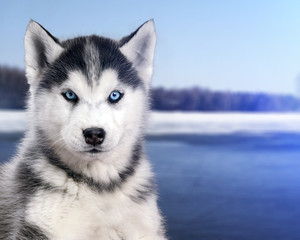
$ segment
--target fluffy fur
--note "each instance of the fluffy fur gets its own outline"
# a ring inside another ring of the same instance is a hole
[[[147,117],[149,88],[152,75],[154,51],[156,39],[153,20],[149,20],[128,36],[118,41],[93,35],[61,41],[54,37],[38,23],[31,21],[28,26],[25,37],[25,50],[26,73],[30,87],[30,96],[28,102],[29,129],[26,133],[16,157],[10,162],[1,167],[0,180],[0,239],[13,240],[32,239],[79,240],[85,239],[110,240],[166,240],[160,214],[157,205],[157,199],[151,167],[144,153],[143,135]],[[84,131],[91,128],[101,129],[106,135],[88,138]],[[111,101],[110,96],[116,90],[122,97],[116,102]],[[69,99],[66,95],[68,91],[76,94],[76,99]]]

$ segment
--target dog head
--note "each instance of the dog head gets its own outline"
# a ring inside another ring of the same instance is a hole
[[[152,75],[154,51],[156,39],[153,20],[150,20],[142,25],[134,32],[118,41],[93,35],[66,40],[61,42],[36,22],[31,21],[28,26],[25,37],[25,53],[26,73],[30,86],[30,94],[29,107],[33,114],[29,117],[34,118],[33,127],[43,133],[44,138],[58,151],[67,151],[87,159],[99,159],[104,154],[112,151],[118,147],[130,144],[141,134],[140,126],[143,124],[145,111],[148,107],[148,97],[149,87]]]

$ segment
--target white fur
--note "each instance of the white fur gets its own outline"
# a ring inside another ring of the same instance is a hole
[[[83,186],[72,181],[63,176],[59,176],[60,180],[56,179],[55,183],[57,187],[65,189],[65,194],[55,193],[39,192],[30,204],[26,212],[27,219],[30,223],[35,224],[52,233],[52,238],[57,240],[106,239],[128,239],[132,240],[143,239],[164,239],[163,237],[159,237],[156,233],[160,223],[158,220],[160,218],[156,204],[156,198],[152,197],[145,202],[141,203],[136,203],[131,200],[130,196],[136,194],[133,191],[135,185],[143,184],[143,179],[149,175],[150,171],[148,161],[143,161],[134,180],[128,183],[123,187],[123,191],[117,191],[113,193],[96,194]]]
[[[147,96],[152,72],[155,37],[153,21],[149,21],[141,27],[134,37],[121,48],[121,52],[132,62],[140,77],[144,81],[146,90],[142,87],[134,88],[125,84],[119,79],[117,71],[112,69],[103,70],[100,76],[94,73],[99,72],[99,54],[91,42],[86,44],[84,57],[88,67],[88,77],[78,70],[70,71],[67,79],[61,85],[37,92],[37,87],[43,73],[36,61],[38,52],[33,40],[37,37],[44,44],[48,63],[53,62],[64,50],[36,22],[30,22],[25,38],[26,56],[26,71],[31,88],[31,97],[29,101],[29,117],[31,124],[18,156],[3,168],[4,172],[0,177],[3,183],[0,189],[0,204],[9,204],[9,200],[3,198],[13,197],[14,187],[9,187],[7,194],[3,186],[13,186],[19,184],[14,182],[14,174],[23,160],[27,148],[31,147],[36,141],[36,128],[42,129],[47,146],[58,156],[60,161],[75,172],[92,179],[96,183],[102,184],[114,182],[120,179],[120,173],[124,172],[132,159],[132,152],[138,140],[142,141],[143,133],[148,106]],[[151,167],[145,155],[142,153],[132,175],[113,191],[95,191],[83,182],[77,181],[68,175],[66,171],[50,163],[45,154],[41,154],[38,158],[30,162],[33,174],[41,178],[43,182],[49,184],[56,191],[40,190],[36,191],[29,199],[25,209],[25,222],[37,227],[52,240],[165,240],[161,223],[161,217],[157,206],[155,193],[151,193],[143,199],[136,199],[149,186],[149,179],[153,178]],[[92,147],[85,142],[82,130],[93,127],[102,128],[106,133],[104,141],[101,145],[101,153],[90,153],[86,151]],[[76,108],[61,95],[67,90],[73,90],[79,98]],[[118,104],[111,104],[108,100],[110,93],[116,89],[125,95]],[[141,48],[143,41],[148,45]],[[21,218],[16,211],[15,218]],[[138,51],[142,49],[143,53]]]
[[[54,89],[51,94],[45,93],[38,101],[35,117],[38,125],[45,130],[53,148],[63,162],[76,171],[81,172],[99,182],[108,182],[117,179],[119,172],[123,171],[128,163],[133,145],[141,130],[139,126],[143,126],[143,117],[146,101],[142,90],[133,90],[121,84],[115,71],[110,69],[103,72],[98,85],[92,88],[88,85],[84,75],[79,72],[72,72],[68,80],[62,85]],[[57,193],[39,192],[28,207],[26,212],[27,220],[32,224],[40,226],[43,230],[52,234],[52,239],[60,240],[102,239],[128,239],[133,240],[142,239],[157,240],[166,238],[156,235],[161,223],[159,212],[156,205],[156,197],[152,196],[143,203],[136,203],[129,197],[136,196],[136,187],[145,185],[147,179],[152,178],[152,172],[149,164],[144,155],[140,164],[136,170],[136,174],[122,187],[122,191],[101,194],[93,192],[84,186],[69,179],[66,173],[42,159],[33,166],[36,172],[41,174],[44,180],[54,186],[65,191],[64,195]],[[95,154],[89,154],[82,152],[88,147],[82,136],[82,130],[91,127],[101,127],[107,132],[103,147],[107,152]],[[72,89],[80,99],[81,103],[72,112],[72,106],[59,94],[66,89]],[[119,106],[113,107],[107,102],[107,98],[112,91],[117,89],[125,94]]]
[[[134,91],[121,85],[114,70],[105,70],[102,74],[99,83],[96,87],[92,88],[86,84],[86,78],[79,72],[72,72],[68,81],[58,88],[53,90],[54,94],[45,94],[45,96],[39,99],[37,114],[35,117],[39,126],[43,126],[56,152],[66,164],[78,171],[82,171],[89,176],[97,180],[101,180],[107,182],[115,175],[124,168],[131,153],[130,151],[140,131],[139,126],[143,125],[142,120],[142,115],[144,114],[145,102],[142,91]],[[88,154],[84,151],[91,147],[86,144],[82,134],[83,129],[94,127],[104,128],[106,134],[105,140],[101,146],[105,152],[95,154]],[[81,103],[71,112],[72,105],[65,100],[60,93],[67,89],[72,89],[80,99]],[[124,97],[118,106],[110,106],[107,100],[108,97],[113,90],[119,90],[124,93]],[[100,158],[102,161],[94,161]],[[122,158],[117,156],[123,156]]]

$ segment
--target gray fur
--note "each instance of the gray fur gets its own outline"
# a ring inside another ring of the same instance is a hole
[[[126,48],[131,39],[140,39],[139,48],[143,53],[136,60],[147,59],[147,47],[153,46],[148,52],[154,52],[155,38],[154,27],[148,23],[148,35],[137,33],[144,25],[131,35],[118,41],[96,36],[79,37],[61,42],[38,24],[32,21],[29,24],[25,39],[26,55],[26,70],[30,85],[30,97],[28,103],[30,126],[15,158],[1,167],[0,172],[0,240],[17,240],[78,239],[77,236],[68,237],[74,231],[85,235],[82,239],[104,239],[132,240],[132,236],[137,236],[153,240],[165,240],[162,219],[156,205],[156,190],[153,176],[144,151],[143,128],[148,106],[148,82],[143,79],[140,68],[135,68],[140,62],[131,62],[129,54],[133,44]],[[100,143],[95,154],[90,153],[90,145],[83,140],[82,129],[103,126],[110,130],[105,136],[104,143]],[[121,110],[129,112],[135,107],[141,111],[129,123],[115,124],[115,116],[132,117],[133,113],[120,115]],[[107,98],[116,87],[125,92],[125,97],[116,103],[108,103]],[[73,102],[64,95],[64,84],[78,90],[80,96]],[[73,118],[60,119],[61,115],[73,116],[78,111],[88,111],[78,118],[78,123],[85,123],[79,127],[69,123]],[[118,216],[124,223],[116,226],[109,216],[112,208],[116,215],[123,211],[124,216]],[[66,233],[61,228],[59,220],[72,228]],[[141,124],[132,130],[126,130],[132,122]],[[72,143],[68,142],[70,138],[78,138],[74,151]],[[118,131],[113,132],[115,128],[120,128],[120,132],[125,131],[124,136],[117,137]],[[149,214],[145,223],[140,219],[145,213]],[[131,226],[130,218],[135,227],[131,229],[132,235],[128,232]],[[152,56],[151,54],[148,68],[152,69]],[[100,97],[98,92],[94,93],[91,89],[96,89],[104,95]],[[85,116],[92,113],[99,115],[89,118]],[[66,140],[63,138],[67,133],[72,136]],[[93,119],[99,126],[90,125]],[[101,223],[101,219],[107,219],[108,223]],[[89,216],[84,215],[86,210],[91,212]],[[111,121],[100,122],[107,117]],[[125,46],[124,54],[119,48]],[[64,134],[65,127],[71,130]],[[102,171],[104,175],[99,174],[95,169]],[[78,85],[85,85],[81,89],[77,89]],[[106,112],[97,113],[102,109],[106,109]],[[74,79],[70,79],[73,74],[77,74]],[[56,111],[62,113],[55,117]],[[102,81],[106,81],[102,90]],[[113,117],[105,115],[114,113]],[[79,82],[73,83],[77,77]],[[91,99],[89,94],[95,94]],[[99,226],[94,226],[99,220]],[[134,106],[128,108],[127,104]],[[111,81],[112,87],[108,87]],[[139,228],[136,224],[142,224]]]

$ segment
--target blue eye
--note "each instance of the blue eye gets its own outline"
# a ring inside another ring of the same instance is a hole
[[[64,91],[63,95],[66,100],[71,101],[77,102],[78,101],[78,97],[77,96],[73,91],[69,90],[65,92]]]
[[[115,103],[119,101],[123,96],[123,94],[116,90],[112,92],[111,93],[109,97],[109,101],[112,103]]]

